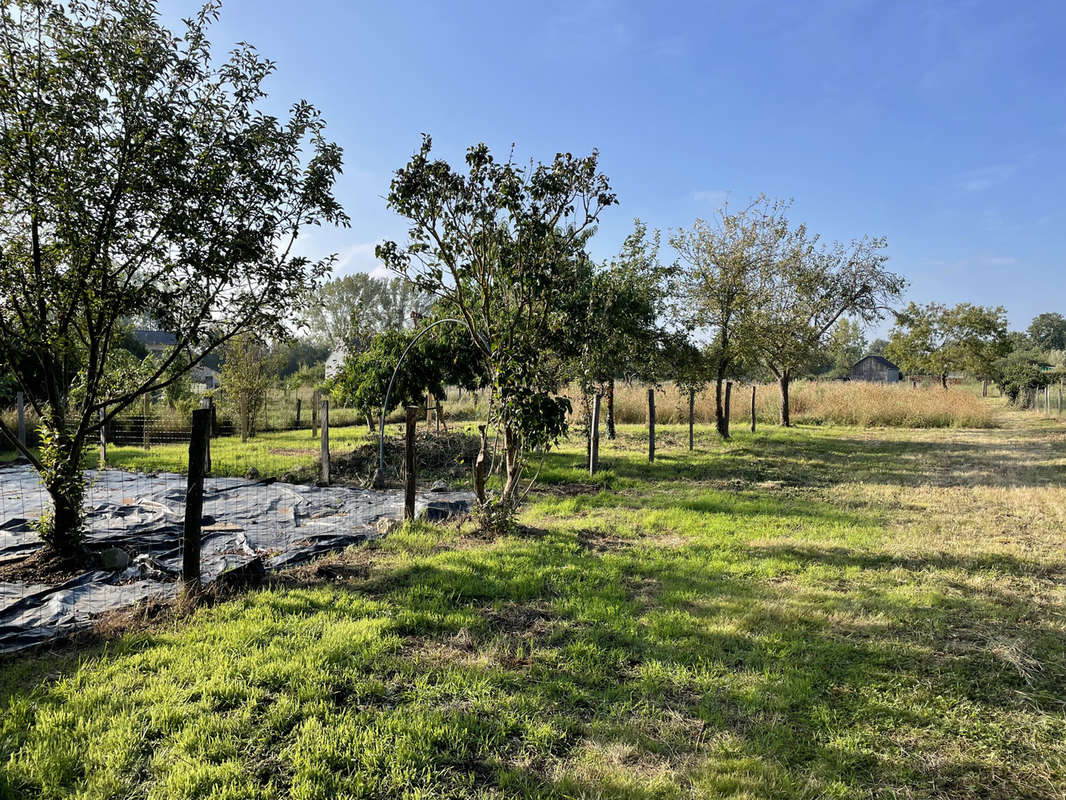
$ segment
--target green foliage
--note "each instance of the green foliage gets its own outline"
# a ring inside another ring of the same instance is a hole
[[[320,375],[318,382],[325,378],[322,368],[330,353],[330,348],[305,339],[296,339],[276,344],[272,351],[272,355],[278,365],[277,376],[288,385],[294,385],[289,379],[307,370],[316,370]],[[293,386],[312,385],[311,381],[302,378]]]
[[[845,317],[839,320],[829,333],[824,347],[822,369],[815,371],[833,378],[847,377],[853,365],[867,354],[868,348],[863,326],[860,322]]]
[[[1032,320],[1027,332],[1030,339],[1037,348],[1047,351],[1056,350],[1066,350],[1066,317],[1058,313],[1041,313]]]
[[[432,305],[432,298],[405,279],[397,277],[391,279],[377,278],[366,273],[359,272],[328,281],[316,293],[309,312],[309,323],[313,338],[334,348],[344,347],[353,353],[363,349],[376,334],[389,330],[396,330],[413,325],[412,315],[425,317]]]
[[[612,467],[611,489],[575,494],[564,490],[583,480],[579,440],[550,455],[542,477],[558,490],[531,494],[516,533],[485,542],[467,526],[409,524],[386,537],[277,578],[272,585],[88,648],[69,647],[0,663],[0,787],[12,798],[142,798],[184,800],[315,798],[616,798],[631,800],[694,798],[935,798],[998,800],[1057,798],[1066,782],[1066,724],[1061,705],[1066,666],[1061,575],[1061,453],[1036,424],[994,433],[881,431],[875,435],[829,427],[739,435],[728,445],[703,428],[694,454],[668,443],[681,429],[662,430],[663,457],[648,465],[637,425],[604,448]],[[943,480],[957,473],[960,451],[968,458],[964,481]],[[1003,535],[1014,524],[1025,526],[1024,537]],[[1005,515],[1003,493],[1015,503]]]
[[[1002,307],[985,307],[964,303],[949,307],[936,303],[920,306],[912,301],[905,310],[896,313],[896,319],[885,354],[907,374],[939,376],[946,386],[946,376],[953,371],[962,371],[977,379],[992,378],[994,363],[1007,352],[1006,313]]]
[[[465,323],[490,375],[492,420],[503,430],[506,479],[501,498],[506,507],[517,504],[527,448],[548,444],[565,426],[565,406],[556,395],[565,378],[564,363],[580,353],[577,321],[586,312],[591,266],[584,246],[602,210],[617,201],[605,176],[597,173],[597,153],[581,158],[559,153],[551,163],[521,168],[512,160],[497,162],[484,144],[467,149],[465,173],[453,169],[445,160],[431,160],[431,140],[427,135],[418,153],[394,176],[388,197],[388,207],[412,221],[407,246],[386,242],[375,250],[385,264],[421,289],[443,300]]]
[[[224,407],[229,414],[238,420],[242,440],[255,435],[257,420],[264,407],[274,371],[275,361],[270,358],[267,347],[250,331],[230,339],[221,351],[223,359],[220,380],[220,385]]]
[[[425,404],[428,393],[436,397],[445,397],[445,384],[468,389],[480,388],[486,381],[483,354],[471,343],[468,331],[461,325],[444,323],[425,334],[415,343],[401,363],[401,356],[418,334],[417,330],[388,329],[374,337],[365,351],[349,354],[341,373],[333,382],[332,390],[337,402],[353,408],[369,420],[377,419],[381,412],[389,382],[395,370],[396,374],[386,414],[399,407]]]
[[[189,368],[239,333],[282,334],[295,297],[305,297],[332,263],[291,254],[299,229],[317,223],[347,224],[347,219],[332,193],[341,165],[341,149],[324,137],[324,121],[308,102],[295,103],[287,120],[263,111],[264,84],[275,67],[247,44],[237,45],[225,63],[215,64],[207,34],[219,8],[210,2],[175,35],[162,26],[153,0],[90,0],[68,4],[53,0],[25,1],[0,6],[0,56],[6,75],[0,83],[0,371],[17,374],[27,389],[29,403],[53,429],[54,447],[71,449],[59,461],[75,464],[98,425],[101,408],[111,419],[144,395],[157,392],[177,378],[176,363],[189,354]],[[117,352],[130,353],[124,331],[130,319],[151,319],[177,339],[176,347],[130,385],[108,378]],[[16,447],[12,432],[0,424],[0,436]],[[42,473],[50,467],[23,451]]]
[[[993,367],[994,377],[1002,392],[1012,405],[1025,409],[1034,407],[1037,393],[1055,380],[1055,376],[1045,369],[1048,365],[1042,353],[1038,351],[1016,351],[998,360]]]

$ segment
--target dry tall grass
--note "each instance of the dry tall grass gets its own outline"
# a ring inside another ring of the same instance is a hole
[[[790,388],[791,421],[800,424],[833,424],[866,427],[895,427],[926,428],[949,427],[992,428],[998,425],[993,406],[973,393],[961,388],[919,387],[858,382],[795,381]],[[615,418],[618,423],[644,423],[647,419],[647,387],[639,384],[620,385],[615,389]],[[656,419],[663,424],[686,423],[688,419],[688,397],[674,385],[668,384],[656,392]],[[780,394],[777,384],[763,384],[756,387],[756,418],[759,423],[775,423],[779,420]],[[750,423],[751,386],[734,383],[730,417],[735,424]],[[714,423],[714,391],[712,387],[696,396],[695,418],[698,423]]]

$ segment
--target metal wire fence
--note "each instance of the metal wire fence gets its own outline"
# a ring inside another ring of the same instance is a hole
[[[44,549],[35,525],[53,504],[34,467],[23,459],[0,467],[0,653],[24,650],[93,627],[104,617],[146,604],[173,602],[192,581],[205,587],[255,584],[268,574],[368,540],[404,516],[404,492],[397,488],[374,491],[355,482],[331,480],[330,465],[345,454],[330,451],[328,409],[318,412],[328,423],[295,454],[306,463],[300,474],[277,476],[279,462],[265,460],[280,455],[253,439],[243,444],[207,410],[195,412],[205,433],[201,441],[193,424],[180,427],[155,415],[132,415],[110,426],[99,447],[112,459],[128,466],[85,469],[83,547],[74,557],[58,558]],[[468,510],[472,496],[466,491],[420,492],[416,511],[439,519]],[[196,512],[197,480],[202,487],[202,507]],[[195,444],[199,440],[206,451],[201,459]],[[188,573],[192,548],[195,574]]]

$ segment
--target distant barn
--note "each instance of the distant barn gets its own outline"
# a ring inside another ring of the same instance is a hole
[[[900,382],[905,378],[898,366],[883,357],[875,355],[867,355],[853,365],[850,371],[849,380],[875,382]]]

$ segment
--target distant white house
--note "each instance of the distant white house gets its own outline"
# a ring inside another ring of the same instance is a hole
[[[190,369],[190,379],[193,391],[201,394],[207,391],[219,388],[220,384],[220,373],[216,370],[203,364],[199,364]]]

